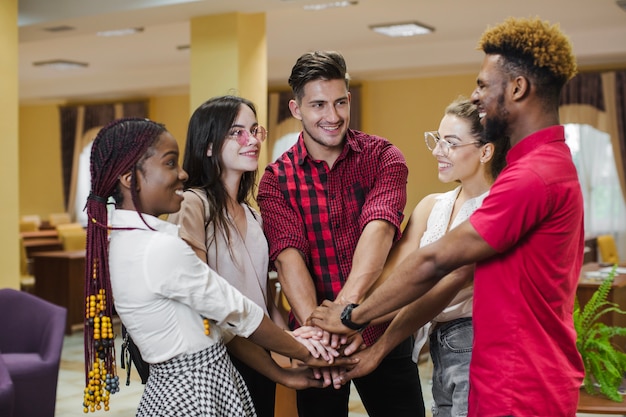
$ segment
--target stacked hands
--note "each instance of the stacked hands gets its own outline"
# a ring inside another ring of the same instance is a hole
[[[372,349],[367,349],[360,333],[343,326],[339,318],[344,305],[325,300],[311,315],[307,320],[306,325],[298,328],[288,333],[308,349],[312,358],[299,365],[309,367],[315,379],[322,381],[322,387],[327,387],[332,384],[335,389],[339,389],[342,385],[357,377],[365,375],[375,369],[378,363],[374,357],[369,358],[369,354]],[[372,360],[367,363],[360,364],[367,357]]]

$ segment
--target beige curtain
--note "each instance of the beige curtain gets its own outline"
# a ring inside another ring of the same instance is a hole
[[[608,133],[611,137],[614,157],[624,201],[626,202],[626,180],[624,163],[621,154],[620,142],[621,138],[618,126],[618,115],[616,109],[616,82],[615,72],[580,74],[572,80],[565,86],[561,100],[563,104],[559,107],[560,123],[565,124],[569,123],[582,124],[587,124],[597,129]]]
[[[566,85],[561,96],[561,104],[559,111],[561,123],[587,124],[610,135],[617,174],[621,190],[621,198],[626,204],[626,130],[626,113],[625,109],[626,103],[625,90],[626,72],[580,73]],[[612,230],[619,249],[622,263],[626,260],[626,234],[625,230]]]

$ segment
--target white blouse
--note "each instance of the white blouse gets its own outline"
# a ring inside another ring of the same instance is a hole
[[[136,212],[125,210],[114,210],[111,217],[111,226],[133,228],[133,230],[112,230],[110,240],[110,255],[109,264],[115,309],[140,351],[145,361],[149,363],[160,363],[181,354],[197,352],[217,343],[221,343],[225,332],[247,337],[255,331],[262,321],[263,311],[256,304],[244,296],[198,258],[191,248],[178,235],[178,226],[143,213],[143,217],[154,230],[149,229]],[[211,320],[210,336],[205,335],[202,316]]]

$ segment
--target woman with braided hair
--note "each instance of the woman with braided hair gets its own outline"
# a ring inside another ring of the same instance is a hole
[[[329,366],[325,359],[313,357],[305,346],[273,324],[260,307],[245,297],[199,259],[188,245],[178,237],[178,227],[157,217],[178,211],[183,200],[183,186],[188,174],[178,165],[179,153],[177,143],[163,125],[144,119],[123,119],[111,123],[101,130],[94,141],[91,156],[91,192],[87,202],[88,226],[86,292],[89,318],[85,333],[87,384],[84,406],[99,408],[101,400],[108,409],[108,391],[115,391],[114,351],[110,338],[111,299],[115,300],[115,310],[139,349],[144,360],[150,364],[150,374],[136,416],[202,416],[256,416],[246,385],[227,355],[223,342],[232,340],[241,352],[246,352],[245,337],[265,348],[302,361],[311,366]],[[265,368],[269,374],[293,387],[324,386],[310,369],[282,369],[269,361]],[[116,201],[108,222],[106,204],[110,196]],[[346,365],[355,361],[343,358],[335,363]]]

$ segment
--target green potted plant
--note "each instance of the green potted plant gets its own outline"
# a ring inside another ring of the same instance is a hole
[[[617,326],[609,326],[599,321],[602,316],[611,313],[626,314],[618,305],[607,300],[607,296],[611,288],[616,272],[616,264],[607,277],[594,293],[589,301],[582,310],[576,298],[573,316],[575,328],[577,333],[577,347],[583,359],[585,374],[583,384],[586,391],[590,394],[601,393],[613,401],[622,402],[622,396],[619,389],[626,371],[626,354],[610,340],[614,336],[626,336],[626,328]]]

